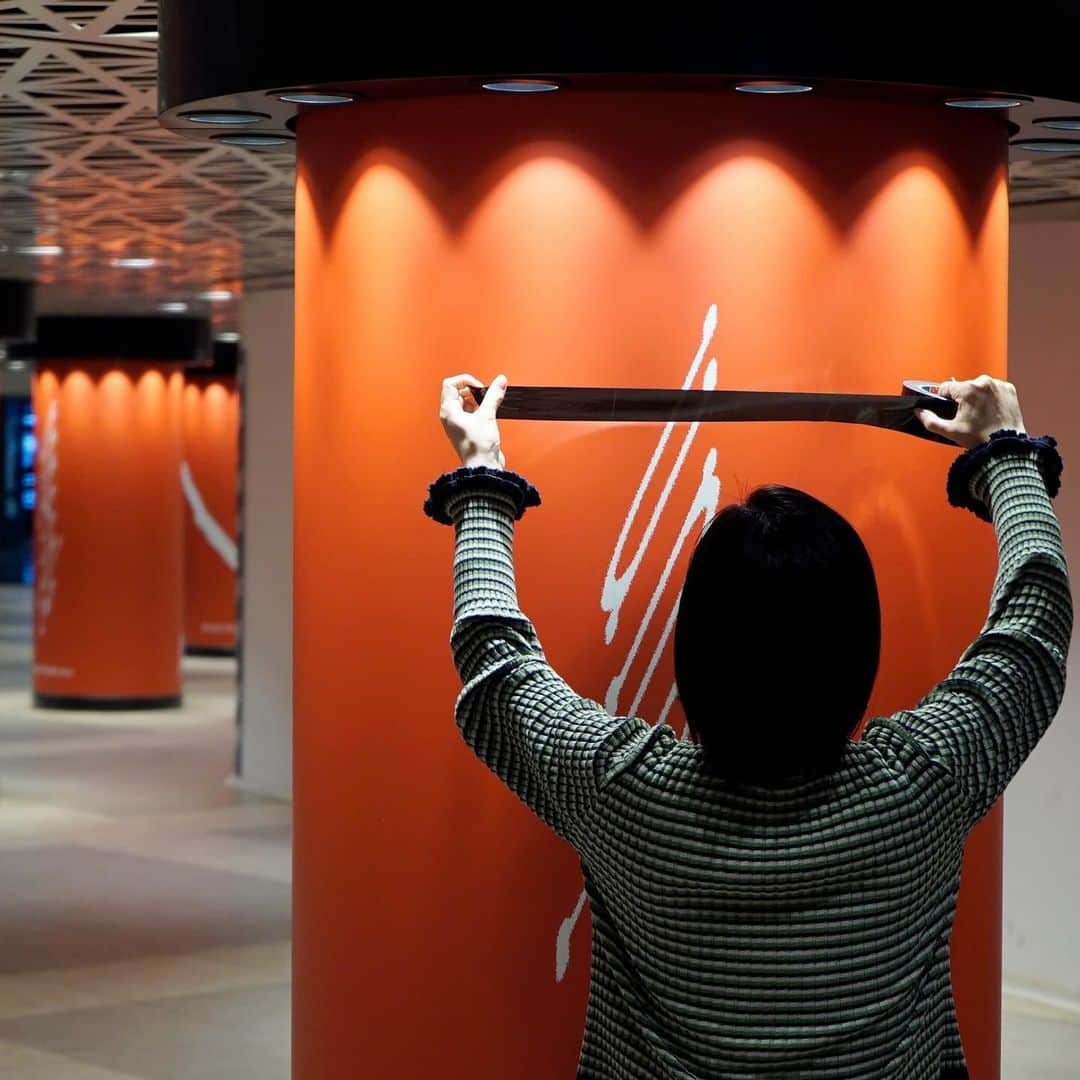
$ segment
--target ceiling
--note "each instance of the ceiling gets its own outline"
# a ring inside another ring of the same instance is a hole
[[[212,308],[217,323],[232,322],[241,289],[292,283],[294,161],[292,155],[194,143],[169,134],[156,122],[157,6],[153,0],[72,0],[53,2],[0,0],[0,277],[36,277],[39,310],[147,310],[162,302],[189,302],[193,311]],[[124,257],[156,260],[150,268],[124,268],[113,261]],[[211,290],[232,292],[235,300],[209,304],[199,294]],[[61,246],[63,254],[48,256],[22,254],[19,248]]]
[[[147,311],[164,302],[186,302],[192,312],[209,311],[220,329],[234,325],[241,291],[287,285],[292,281],[294,163],[291,152],[251,150],[189,141],[162,130],[156,119],[157,6],[154,0],[0,0],[0,277],[36,278],[38,311]],[[1014,160],[1010,200],[1016,217],[1080,217],[1080,156],[1047,156],[1045,160]],[[125,268],[114,263],[124,257],[156,260],[146,268]],[[62,255],[30,255],[19,248],[60,246]],[[199,297],[208,290],[232,293],[232,299],[212,302]]]

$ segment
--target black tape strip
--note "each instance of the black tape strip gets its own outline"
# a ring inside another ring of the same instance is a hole
[[[957,403],[951,399],[910,391],[901,396],[714,390],[679,390],[634,388],[509,386],[499,410],[499,419],[593,421],[700,422],[823,421],[870,425],[953,446],[953,441],[927,431],[915,414],[915,409],[927,409],[949,420],[956,416]],[[482,401],[485,389],[471,391],[478,401]]]

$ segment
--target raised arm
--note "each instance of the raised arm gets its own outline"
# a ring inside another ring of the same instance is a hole
[[[484,414],[473,421],[457,413],[457,402],[470,377],[461,376],[444,384],[444,423],[466,466],[434,483],[426,510],[437,520],[453,524],[455,531],[452,651],[463,686],[455,707],[456,721],[467,744],[498,777],[543,820],[565,838],[574,841],[577,824],[585,817],[604,783],[645,746],[653,731],[643,721],[612,717],[598,703],[575,693],[548,663],[531,622],[518,607],[513,559],[514,523],[529,505],[537,505],[540,497],[524,479],[504,470],[497,434],[484,434]],[[500,394],[484,397],[492,427]],[[462,452],[462,446],[482,447]]]
[[[950,478],[950,499],[993,521],[998,543],[999,566],[991,596],[989,615],[977,639],[965,651],[952,671],[912,709],[871,721],[864,736],[872,741],[890,729],[899,729],[953,776],[977,819],[988,811],[1038,742],[1058,710],[1064,694],[1066,663],[1073,621],[1071,592],[1059,525],[1049,497],[1056,492],[1059,463],[1052,440],[1029,440],[1024,434],[1017,407],[1015,436],[999,431],[982,443],[969,440],[971,453],[958,461]]]

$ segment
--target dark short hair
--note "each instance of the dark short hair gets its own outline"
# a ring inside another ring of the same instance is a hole
[[[755,489],[745,501],[724,507],[707,526],[692,555],[678,609],[673,641],[677,688],[693,739],[702,746],[707,770],[728,781],[770,786],[827,773],[838,767],[848,741],[864,715],[878,670],[880,651],[880,607],[873,565],[859,534],[840,514],[808,493],[775,484]]]

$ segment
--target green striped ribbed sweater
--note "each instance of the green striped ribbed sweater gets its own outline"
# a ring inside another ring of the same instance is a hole
[[[591,979],[579,1075],[608,1078],[802,1077],[921,1078],[965,1074],[950,981],[949,948],[965,839],[1033,749],[1061,703],[1073,619],[1061,534],[1032,449],[1022,448],[986,460],[971,478],[971,490],[991,511],[998,542],[999,566],[984,627],[948,676],[911,709],[873,719],[832,776],[776,790],[727,787],[704,773],[700,748],[636,717],[612,717],[598,703],[577,695],[547,663],[531,621],[517,607],[512,551],[514,508],[511,498],[489,489],[457,492],[445,504],[455,526],[453,655],[463,683],[455,717],[467,744],[535,813],[578,851],[592,913]]]

